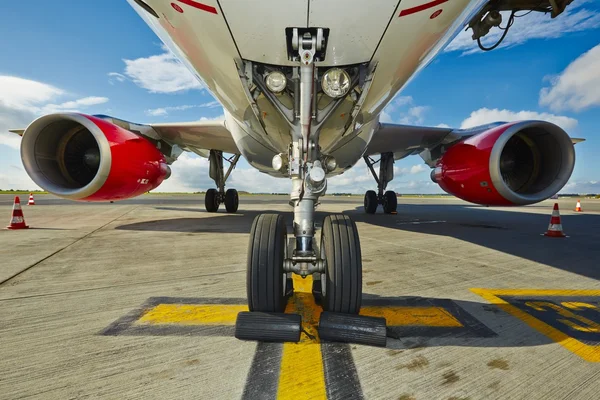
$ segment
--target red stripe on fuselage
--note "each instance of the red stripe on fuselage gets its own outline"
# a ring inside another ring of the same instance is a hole
[[[447,2],[449,0],[434,0],[434,1],[427,3],[414,7],[402,10],[399,15],[399,17],[405,16],[425,10]]]
[[[217,14],[217,11],[215,7],[210,6],[191,0],[176,0],[182,3],[201,10],[215,14]]]

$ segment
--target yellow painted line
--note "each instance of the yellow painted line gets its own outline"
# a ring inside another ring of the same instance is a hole
[[[194,325],[235,325],[238,312],[248,311],[247,305],[234,305],[218,304],[214,305],[208,304],[204,305],[194,304],[160,304],[145,313],[138,321],[139,323],[156,324],[171,324]]]
[[[307,276],[304,280],[301,276],[294,274],[293,273],[293,277],[294,293],[307,293],[312,294],[312,285],[313,281],[312,276]]]
[[[317,329],[321,308],[315,304],[312,295],[312,277],[302,278],[294,274],[294,295],[287,304],[286,313],[298,313],[302,315],[304,331],[309,334],[302,333],[300,343],[284,343],[283,348],[277,398],[282,400],[303,399],[327,399],[322,357]]]
[[[417,307],[389,306],[381,307],[367,306],[361,308],[360,314],[365,316],[384,317],[388,326],[408,326],[413,325],[435,327],[463,327],[463,325],[450,313],[445,309],[441,307]]]
[[[600,296],[600,290],[563,290],[529,289],[494,289],[472,288],[470,290],[510,314],[522,320],[530,326],[553,340],[585,360],[591,362],[600,362],[600,346],[590,346],[571,337],[559,330],[545,323],[531,315],[512,305],[498,296]]]

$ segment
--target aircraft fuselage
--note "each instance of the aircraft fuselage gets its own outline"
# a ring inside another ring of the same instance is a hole
[[[139,7],[135,0],[128,0],[153,30],[205,85],[207,90],[223,105],[227,125],[242,155],[257,169],[281,177],[271,166],[273,155],[287,152],[291,141],[290,128],[281,114],[268,98],[261,94],[254,96],[249,91],[249,64],[286,69],[299,67],[298,61],[289,59],[289,28],[323,28],[327,30],[326,51],[323,57],[314,63],[318,72],[331,68],[357,66],[363,85],[357,93],[342,100],[318,127],[318,140],[322,153],[334,156],[338,166],[331,174],[338,174],[354,165],[362,156],[378,124],[381,111],[420,69],[428,64],[447,44],[485,2],[481,0],[426,1],[420,0],[377,0],[366,2],[360,0],[243,2],[232,0],[174,1],[144,0],[158,14],[157,18]],[[326,108],[329,98],[322,96],[316,101],[316,109]]]

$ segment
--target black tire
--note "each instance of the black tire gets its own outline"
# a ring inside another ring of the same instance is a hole
[[[322,285],[321,280],[322,274],[313,274],[313,278],[312,293],[316,304],[321,305],[322,303]]]
[[[228,189],[225,194],[225,197],[224,201],[227,213],[233,213],[237,212],[239,204],[239,198],[237,190],[233,189]]]
[[[370,190],[365,193],[364,200],[364,206],[365,212],[369,214],[373,214],[376,212],[378,205],[378,200],[376,192],[372,190]]]
[[[255,218],[251,229],[249,242],[247,262],[247,290],[248,306],[250,311],[271,312],[283,312],[286,306],[287,298],[284,292],[284,281],[287,277],[283,269],[283,264],[286,251],[287,239],[287,233],[283,216],[278,214],[261,214]]]
[[[218,197],[218,191],[215,189],[208,189],[205,195],[205,209],[209,212],[217,212],[220,204]]]
[[[288,298],[292,296],[294,291],[294,286],[293,282],[292,273],[288,273],[288,275],[286,279],[286,286],[285,293],[285,297]]]
[[[383,208],[385,213],[389,214],[395,212],[397,208],[397,196],[395,192],[393,191],[386,191],[384,195],[384,199]]]
[[[331,215],[324,218],[321,236],[321,256],[326,262],[326,273],[321,275],[322,287],[322,305],[324,310],[328,311],[352,314],[358,314],[360,310],[362,297],[362,262],[359,236],[356,224],[347,215]]]

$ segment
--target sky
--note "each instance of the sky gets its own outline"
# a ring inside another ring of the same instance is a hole
[[[223,114],[222,108],[204,88],[162,44],[125,0],[82,1],[78,0],[30,0],[26,2],[0,2],[0,153],[0,189],[37,189],[24,171],[19,154],[20,138],[7,129],[24,128],[35,118],[46,113],[62,111],[77,111],[89,114],[105,114],[140,123],[194,121],[204,118],[217,118]],[[412,80],[384,111],[381,121],[398,123],[465,128],[490,122],[529,119],[542,119],[558,124],[572,136],[585,138],[586,142],[576,145],[577,161],[573,175],[562,193],[600,193],[600,81],[600,1],[574,0],[564,13],[555,19],[539,13],[533,13],[516,19],[502,46],[490,52],[482,52],[470,37],[471,32],[462,32],[428,67]],[[215,186],[208,176],[208,160],[185,152],[172,166],[173,176],[154,191],[200,191]],[[442,190],[429,179],[429,170],[417,155],[395,162],[395,178],[387,187],[400,193],[438,193]],[[228,187],[254,192],[288,192],[291,184],[288,179],[272,178],[254,169],[241,160],[227,183]],[[377,186],[363,163],[359,162],[354,168],[340,176],[329,179],[328,192],[362,193]],[[493,30],[483,41],[488,45],[494,43],[501,33]]]

